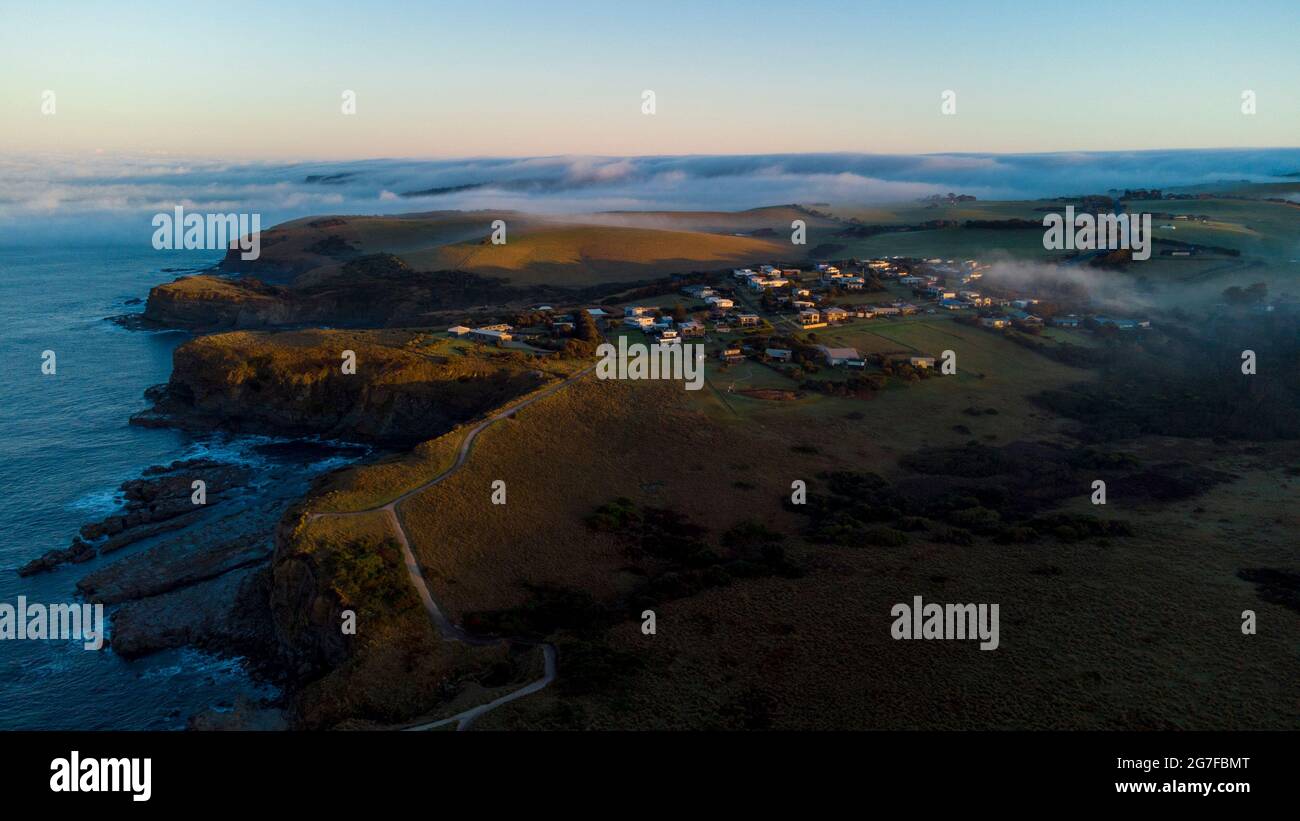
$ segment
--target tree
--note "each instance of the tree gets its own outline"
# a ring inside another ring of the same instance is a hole
[[[596,341],[600,338],[600,334],[594,318],[586,310],[578,311],[577,320],[575,324],[574,333],[574,337],[580,340],[590,342]]]

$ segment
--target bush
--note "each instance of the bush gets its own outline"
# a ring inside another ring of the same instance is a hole
[[[907,534],[892,528],[874,528],[863,533],[861,539],[862,543],[873,546],[894,547],[906,545],[909,541]]]

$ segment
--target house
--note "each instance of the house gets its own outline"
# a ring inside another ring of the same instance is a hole
[[[715,332],[720,333],[729,333],[731,329],[729,325],[720,322],[715,324]]]
[[[948,310],[959,310],[969,307],[967,303],[961,301],[954,298],[942,298],[938,303],[940,306]]]
[[[747,278],[746,283],[753,291],[761,291],[771,288],[780,288],[789,285],[789,280],[779,275],[764,276],[756,275]]]
[[[826,364],[834,367],[838,366],[847,365],[853,362],[862,362],[862,359],[858,352],[855,348],[834,348],[826,346],[820,346],[820,349],[823,354]]]
[[[463,337],[470,333],[472,329],[462,325],[456,325],[447,329],[447,332],[454,337]]]
[[[867,306],[861,306],[861,305],[850,309],[850,313],[855,317],[860,318],[874,318],[874,309]]]
[[[653,313],[655,309],[647,306],[628,306],[624,308],[624,317],[637,317]]]
[[[639,329],[643,330],[649,328],[654,325],[654,321],[653,317],[647,316],[625,316],[623,321],[624,326],[635,329]]]
[[[902,315],[911,315],[917,313],[918,307],[910,303],[904,302],[898,302],[894,305]]]
[[[800,325],[804,328],[809,328],[824,327],[826,323],[822,321],[821,315],[817,310],[811,309],[802,309],[799,314]]]
[[[923,369],[933,368],[935,362],[935,358],[931,356],[925,356],[910,356],[908,360],[911,365],[916,368]]]
[[[744,314],[738,314],[737,321],[741,327],[747,327],[758,326],[761,322],[759,315],[746,313]]]
[[[662,344],[680,343],[681,339],[677,331],[670,329],[666,329],[661,331],[658,337],[658,342]]]
[[[551,326],[554,331],[573,331],[575,327],[575,323],[571,319],[555,320]]]
[[[585,311],[595,319],[599,320],[608,316],[609,314],[601,308],[589,308]]]
[[[753,276],[755,273],[752,269],[746,268],[741,269],[733,269],[733,278],[741,279]]]
[[[847,320],[849,315],[848,311],[842,308],[836,307],[827,307],[821,313],[822,319],[826,322],[841,322]]]
[[[491,325],[483,326],[477,330],[488,331],[507,333],[513,330],[513,326],[504,323]]]
[[[702,336],[705,332],[705,327],[703,323],[693,320],[689,320],[678,324],[678,332],[684,337],[693,336]]]
[[[1010,323],[1006,317],[998,316],[985,316],[979,318],[980,324],[985,327],[1000,329],[1008,327]]]
[[[1150,328],[1150,320],[1118,319],[1099,316],[1094,319],[1100,325],[1112,325],[1118,329],[1123,331]]]
[[[789,361],[792,357],[792,350],[769,348],[765,350],[765,355],[772,359],[780,361]]]
[[[899,283],[905,285],[913,286],[921,284],[923,281],[922,277],[914,275],[907,275],[899,278]]]
[[[1074,328],[1080,327],[1081,322],[1081,318],[1073,314],[1054,317],[1050,322],[1057,327]]]
[[[1014,321],[1027,325],[1042,325],[1044,320],[1023,310],[1012,310],[1007,313]]]
[[[744,357],[743,353],[739,347],[733,346],[728,346],[719,352],[719,358],[726,362],[731,363],[743,361]]]
[[[474,341],[492,344],[499,344],[510,341],[513,337],[509,332],[504,331],[493,328],[479,328],[470,331],[469,336]]]
[[[894,306],[872,306],[871,309],[876,316],[892,316],[901,314],[901,308]]]
[[[711,296],[704,300],[714,308],[722,310],[730,309],[734,307],[734,302],[730,299],[715,296]]]
[[[714,289],[705,285],[692,285],[682,289],[683,294],[696,298],[703,299],[715,295]]]

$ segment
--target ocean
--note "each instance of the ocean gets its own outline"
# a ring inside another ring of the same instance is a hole
[[[104,318],[143,309],[127,301],[145,297],[150,287],[181,275],[177,269],[209,268],[222,252],[157,252],[146,243],[141,247],[0,247],[0,352],[10,375],[0,382],[0,601],[16,605],[18,595],[46,604],[76,601],[75,582],[103,562],[126,556],[132,549],[23,579],[15,568],[50,549],[66,547],[81,525],[114,512],[118,485],[152,465],[201,456],[249,461],[269,458],[253,450],[264,438],[187,435],[176,431],[129,426],[128,417],[146,406],[142,391],[169,378],[172,351],[189,336],[181,332],[132,332]],[[189,716],[206,708],[227,709],[239,698],[275,697],[275,688],[251,680],[238,659],[223,659],[191,649],[165,651],[128,663],[108,650],[87,652],[79,641],[0,640],[0,729],[183,729]],[[57,373],[42,374],[42,353],[55,351]]]

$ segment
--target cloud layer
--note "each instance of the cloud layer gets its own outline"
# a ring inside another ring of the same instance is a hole
[[[264,225],[311,214],[394,213],[450,209],[508,208],[547,213],[584,213],[609,210],[739,209],[792,202],[885,203],[913,200],[932,193],[959,192],[985,199],[1015,199],[1098,192],[1122,187],[1166,187],[1231,180],[1294,181],[1300,191],[1300,173],[1300,149],[907,155],[823,154],[726,156],[623,157],[568,156],[535,158],[442,160],[377,160],[325,163],[226,163],[151,157],[48,157],[0,159],[0,243],[13,245],[54,232],[101,241],[149,231],[150,216],[178,205],[203,212],[261,212]]]

